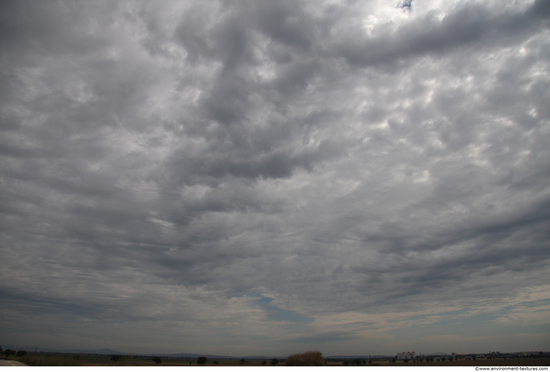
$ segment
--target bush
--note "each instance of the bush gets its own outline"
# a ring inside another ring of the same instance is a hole
[[[113,361],[123,361],[125,360],[125,356],[123,355],[111,355],[111,356],[110,360]]]
[[[198,356],[197,363],[199,365],[205,365],[207,361],[207,358],[203,356],[199,357]]]
[[[317,351],[310,351],[305,353],[290,355],[287,359],[286,357],[285,366],[321,366],[326,365],[321,352]]]
[[[275,358],[271,360],[270,363],[270,364],[274,366],[278,364],[279,362],[279,360]]]
[[[157,357],[153,357],[152,360],[154,362],[157,364],[161,364],[162,362],[162,361],[160,357],[156,356]]]
[[[27,351],[23,350],[19,350],[21,351],[17,351],[16,356],[19,357],[25,356],[27,353]]]

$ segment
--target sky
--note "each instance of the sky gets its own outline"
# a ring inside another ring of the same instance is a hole
[[[316,349],[327,355],[392,355],[405,351],[450,353],[535,351],[550,350],[550,2],[545,0],[397,0],[57,1],[2,1],[0,5],[0,343],[70,349],[110,349],[132,353],[187,353],[282,356]]]

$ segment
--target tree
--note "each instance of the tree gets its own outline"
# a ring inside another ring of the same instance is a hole
[[[216,361],[215,359],[213,362],[214,365],[217,365],[218,363],[217,359]]]
[[[157,356],[155,357],[153,357],[152,360],[153,361],[157,364],[161,364],[162,362],[161,358]]]
[[[241,366],[245,364],[246,360],[243,358],[244,359],[240,359],[240,361],[239,361],[241,365]]]
[[[123,361],[125,360],[125,356],[123,355],[111,355],[111,356],[110,360],[113,361]]]
[[[273,358],[270,362],[270,364],[274,366],[278,364],[279,362],[279,360],[275,358]]]
[[[266,365],[266,361],[264,359],[262,362],[262,365]]]
[[[326,365],[321,352],[317,351],[310,351],[305,353],[297,354],[293,354],[286,358],[285,362],[285,366],[322,366]]]
[[[25,356],[27,353],[27,351],[23,350],[19,350],[21,351],[17,351],[16,356],[18,357]]]
[[[203,356],[199,357],[198,356],[197,363],[199,365],[205,365],[207,361],[207,358]]]
[[[10,349],[7,349],[2,353],[7,357],[11,355],[15,355],[16,353],[15,351]]]
[[[354,363],[359,366],[360,364],[361,366],[361,360],[359,359],[354,359],[353,362]]]

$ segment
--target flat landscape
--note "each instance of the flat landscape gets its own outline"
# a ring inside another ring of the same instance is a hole
[[[162,359],[160,364],[155,363],[151,357],[139,356],[134,357],[130,356],[118,361],[111,360],[111,356],[103,355],[29,355],[22,357],[9,356],[7,360],[2,360],[2,362],[10,362],[15,361],[32,366],[183,366],[198,366],[197,359],[184,359],[170,358]],[[464,360],[437,362],[416,362],[412,361],[407,363],[400,361],[393,363],[389,361],[374,361],[369,364],[366,360],[362,366],[430,366],[445,367],[456,366],[550,366],[550,358],[493,358],[491,359]],[[265,360],[259,359],[246,360],[242,362],[238,359],[217,359],[207,360],[206,366],[259,366],[272,367],[271,360],[266,358]],[[350,366],[355,366],[352,359],[345,361],[334,361],[328,360],[327,366],[343,366],[346,362]],[[275,366],[284,366],[284,360],[280,360]]]

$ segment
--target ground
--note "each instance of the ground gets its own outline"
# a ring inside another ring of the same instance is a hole
[[[0,360],[0,366],[19,365],[20,362],[25,365],[56,366],[197,366],[197,359],[171,359],[163,358],[162,363],[158,365],[151,360],[153,358],[142,356],[136,357],[128,356],[122,361],[111,361],[110,356],[102,355],[39,354],[35,355],[28,355],[24,357],[17,357],[11,356],[6,360]],[[550,358],[500,358],[496,359],[484,359],[456,361],[414,363],[414,362],[405,363],[401,361],[394,364],[387,361],[373,361],[372,366],[433,366],[437,367],[458,366],[550,366]],[[240,366],[241,364],[238,359],[219,359],[217,366]],[[262,366],[262,360],[246,360],[243,366]],[[329,362],[328,365],[337,366],[342,366],[342,361],[337,362]],[[213,366],[214,360],[209,359],[206,365]],[[270,362],[271,359],[266,359],[266,367],[271,367]],[[284,366],[284,362],[277,365]]]

